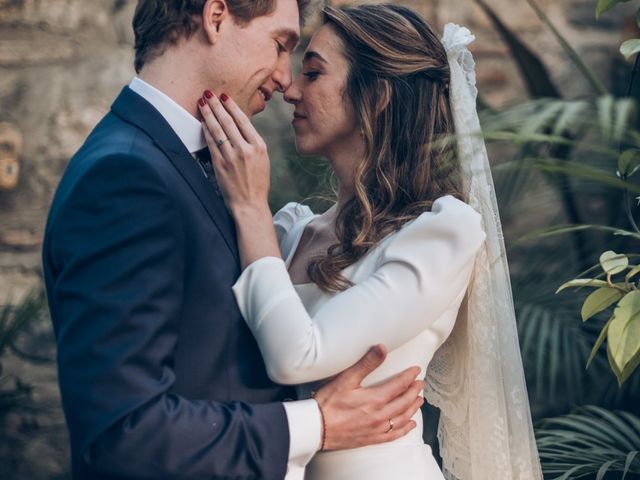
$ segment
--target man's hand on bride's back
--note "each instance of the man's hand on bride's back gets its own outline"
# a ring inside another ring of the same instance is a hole
[[[318,403],[323,414],[324,426],[324,435],[323,450],[339,450],[392,441],[405,435],[417,425],[411,419],[425,401],[419,395],[423,388],[423,382],[416,379],[420,372],[420,367],[411,367],[381,384],[370,387],[360,387],[364,378],[381,365],[387,355],[384,347],[376,346],[371,349],[359,362],[343,372],[315,393],[314,397]]]

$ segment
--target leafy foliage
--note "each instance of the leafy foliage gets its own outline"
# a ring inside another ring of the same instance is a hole
[[[536,431],[537,443],[545,477],[559,480],[585,478],[603,479],[608,474],[619,474],[614,478],[636,478],[640,473],[640,418],[629,413],[618,411],[614,412],[594,406],[587,406],[578,409],[570,414],[544,420]]]
[[[633,99],[612,95],[548,19],[535,0],[527,1],[595,91],[593,97],[567,101],[558,90],[548,95],[537,95],[553,83],[544,66],[536,68],[537,61],[529,61],[527,70],[522,60],[536,55],[506,27],[482,0],[473,0],[483,7],[513,54],[532,99],[497,111],[486,109],[482,115],[483,132],[494,158],[503,159],[492,166],[501,212],[510,228],[506,231],[520,341],[534,415],[538,418],[553,416],[537,426],[538,442],[545,478],[637,478],[640,473],[638,462],[638,418],[628,413],[606,410],[621,408],[638,413],[640,409],[640,373],[634,367],[635,300],[619,312],[618,327],[610,331],[612,311],[633,290],[630,282],[637,281],[634,252],[626,255],[628,262],[611,252],[596,263],[604,250],[637,252],[637,232],[631,195],[640,195],[640,189],[634,176],[640,168],[636,107]],[[564,288],[575,288],[581,293],[554,295],[558,285],[572,279]],[[622,441],[629,431],[628,419],[633,417],[634,442]],[[613,357],[600,347],[611,333]],[[621,2],[599,2],[599,15]],[[575,405],[596,404],[567,415],[562,415]],[[619,370],[611,375],[610,358]]]
[[[19,379],[10,374],[3,374],[2,357],[8,348],[12,348],[20,335],[31,322],[40,317],[46,307],[46,303],[43,290],[40,288],[29,293],[16,307],[12,307],[10,301],[6,302],[0,313],[0,418],[4,417],[11,411],[25,407],[32,394],[32,387],[24,383]],[[11,387],[6,386],[13,382]]]
[[[560,287],[558,292],[568,288],[597,288],[585,300],[581,310],[582,320],[586,321],[615,305],[613,312],[603,327],[592,349],[586,365],[590,365],[605,339],[607,340],[607,353],[610,365],[621,385],[627,380],[640,363],[640,291],[637,284],[633,282],[633,278],[640,270],[640,265],[630,265],[628,256],[610,251],[606,251],[600,257],[600,265],[607,278],[606,282],[595,278],[583,278],[571,280]],[[613,276],[621,275],[627,271],[623,281],[613,282]]]
[[[637,54],[640,53],[640,39],[631,39],[626,41],[621,45],[620,50],[621,54],[625,56],[628,59]],[[599,18],[604,13],[612,9],[619,4],[628,2],[631,0],[598,0],[596,7],[596,17]],[[638,8],[636,15],[636,22],[639,27],[640,25],[640,8]]]

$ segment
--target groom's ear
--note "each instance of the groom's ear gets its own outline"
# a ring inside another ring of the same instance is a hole
[[[220,27],[223,21],[230,19],[230,15],[228,6],[225,0],[207,0],[203,8],[202,17],[202,23],[204,32],[207,39],[211,44],[215,44],[219,38],[220,32]]]

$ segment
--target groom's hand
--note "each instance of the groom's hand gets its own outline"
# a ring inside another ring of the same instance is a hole
[[[382,364],[386,356],[386,350],[380,345],[371,349],[359,362],[343,372],[330,382],[317,391],[314,397],[318,403],[324,418],[324,435],[323,450],[339,450],[392,441],[406,434],[417,425],[411,418],[423,404],[423,398],[418,396],[423,389],[423,381],[415,381],[420,372],[419,366],[410,368],[381,384],[366,388],[360,386],[365,377]]]

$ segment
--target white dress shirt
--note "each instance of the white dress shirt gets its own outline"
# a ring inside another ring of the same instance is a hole
[[[304,476],[304,469],[319,448],[322,432],[322,421],[317,403],[314,399],[299,401],[285,402],[284,407],[287,415],[290,438],[289,457],[286,480],[302,480]],[[164,118],[192,155],[207,146],[200,121],[194,117],[190,113],[161,91],[136,76],[129,85],[131,89],[150,103]]]

